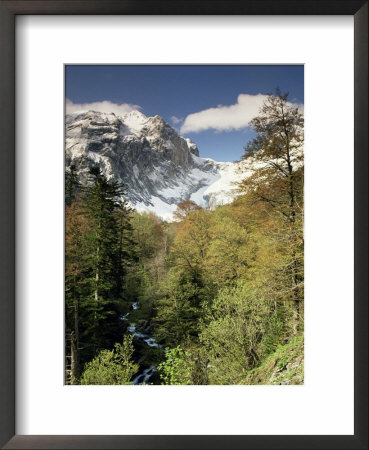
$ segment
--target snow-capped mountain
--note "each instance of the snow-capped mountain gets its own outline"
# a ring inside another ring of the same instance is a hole
[[[208,158],[201,158],[196,144],[182,137],[159,116],[147,117],[139,111],[133,111],[123,116],[91,111],[70,114],[66,116],[66,166],[75,165],[81,179],[86,180],[90,166],[99,165],[106,176],[125,184],[127,193],[126,198],[135,209],[151,211],[169,221],[179,202],[189,199],[204,207],[213,208],[218,205],[229,203],[237,195],[235,183],[246,175],[241,169],[243,162],[217,162]]]

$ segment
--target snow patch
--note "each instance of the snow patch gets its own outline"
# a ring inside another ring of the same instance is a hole
[[[149,119],[145,115],[138,111],[133,111],[123,116],[122,119],[124,123],[128,129],[127,133],[132,134],[139,135]]]
[[[150,204],[148,205],[142,202],[138,202],[132,205],[138,212],[151,212],[162,218],[163,220],[172,221],[174,211],[178,208],[176,203],[169,204],[157,197],[150,197]]]

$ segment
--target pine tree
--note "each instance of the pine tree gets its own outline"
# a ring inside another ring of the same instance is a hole
[[[81,185],[79,181],[78,182],[78,177],[76,169],[76,166],[72,164],[65,172],[65,202],[67,206],[70,206],[78,193],[81,187]]]
[[[87,249],[85,244],[84,237],[89,231],[89,226],[86,219],[82,214],[80,201],[74,201],[70,206],[66,206],[65,245],[65,323],[66,343],[65,348],[67,360],[66,362],[67,370],[71,370],[68,378],[71,384],[75,384],[80,374],[80,334],[81,328],[80,315],[81,304],[86,294],[87,283],[86,282],[86,274],[84,266],[84,259]]]
[[[124,186],[114,181],[108,181],[99,168],[95,167],[90,170],[91,183],[84,188],[85,196],[83,204],[84,213],[90,226],[90,232],[85,235],[85,240],[89,251],[85,258],[85,268],[89,276],[90,289],[86,301],[85,308],[89,315],[90,325],[86,332],[90,335],[94,353],[98,350],[104,348],[109,348],[118,340],[121,333],[121,322],[119,318],[123,296],[123,280],[126,266],[130,260],[129,238],[125,233],[129,234],[130,230],[129,223],[129,209],[123,199],[124,191]]]

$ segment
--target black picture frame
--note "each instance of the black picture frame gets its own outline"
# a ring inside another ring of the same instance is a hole
[[[347,449],[368,449],[368,444],[368,2],[364,0],[190,0],[183,1],[161,0],[52,0],[32,1],[10,0],[0,2],[0,243],[0,445],[7,449],[95,449],[99,448],[120,449]],[[19,436],[15,435],[15,325],[15,297],[16,291],[15,268],[15,225],[15,161],[15,17],[20,14],[85,14],[89,15],[118,14],[133,14],[242,15],[354,15],[355,68],[354,112],[355,116],[354,147],[355,180],[354,247],[355,344],[354,435],[344,436],[262,436],[239,435],[235,436],[133,436]]]

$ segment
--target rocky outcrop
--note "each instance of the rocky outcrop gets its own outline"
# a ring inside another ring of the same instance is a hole
[[[206,188],[220,180],[222,171],[235,170],[234,163],[218,163],[210,159],[200,158],[198,149],[195,143],[182,137],[159,116],[147,117],[138,111],[133,111],[121,117],[112,114],[90,111],[67,115],[66,120],[65,159],[67,167],[73,164],[76,168],[82,182],[86,182],[89,170],[92,166],[99,165],[106,176],[125,184],[127,193],[125,198],[135,207],[154,211],[163,216],[162,211],[170,215],[180,201],[192,199],[203,206],[213,206],[230,201],[233,197],[226,186],[220,187],[221,195],[217,196],[215,191],[205,192]],[[225,202],[224,189],[229,191]]]

